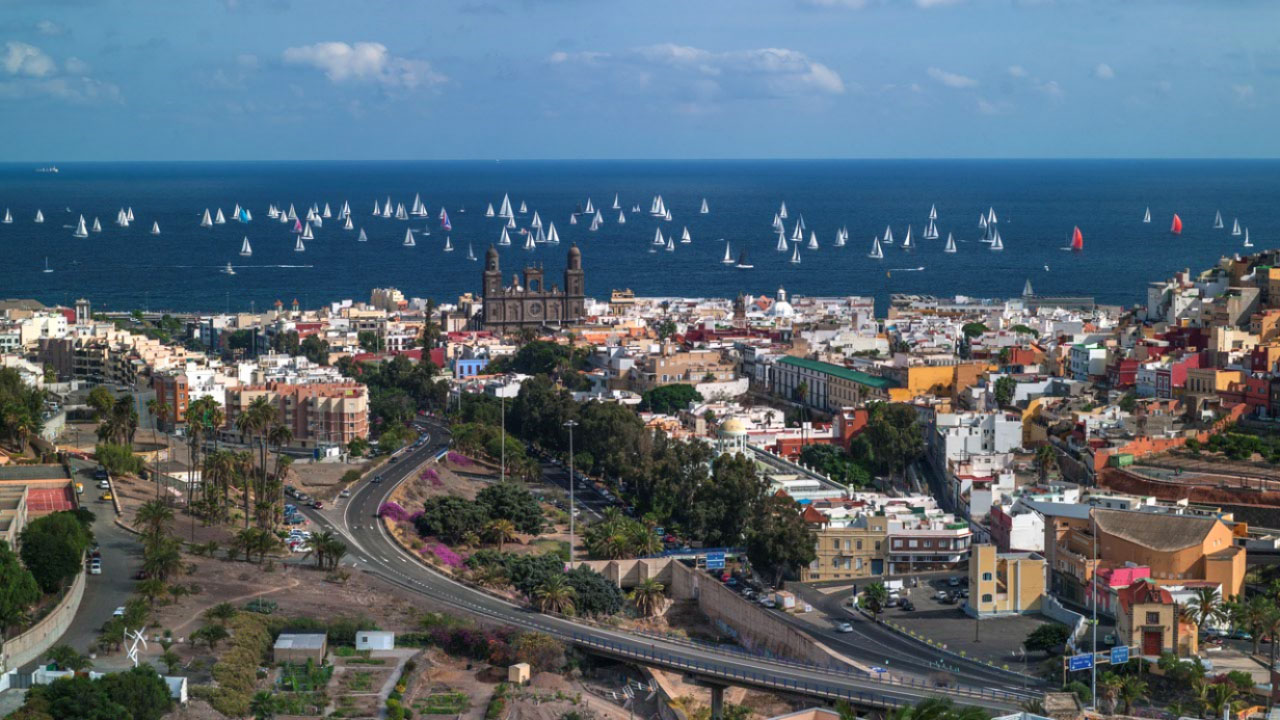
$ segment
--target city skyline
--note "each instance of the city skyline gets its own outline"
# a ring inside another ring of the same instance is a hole
[[[19,140],[6,159],[24,162],[92,160],[815,158],[1275,157],[1280,147],[1266,120],[1275,108],[1280,49],[1267,32],[1280,22],[1280,8],[1259,2],[1177,4],[995,0],[819,0],[598,5],[571,1],[502,3],[452,2],[428,9],[377,2],[351,7],[331,2],[212,0],[175,7],[89,0],[42,3],[8,0],[0,32],[0,133]]]

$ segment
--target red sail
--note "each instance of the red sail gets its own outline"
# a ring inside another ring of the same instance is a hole
[[[1071,249],[1078,251],[1083,249],[1084,244],[1082,232],[1078,227],[1075,227],[1071,243]]]
[[[1182,222],[1179,216],[1175,213],[1173,217],[1171,229],[1171,233],[1176,234],[1180,234],[1182,230]]]

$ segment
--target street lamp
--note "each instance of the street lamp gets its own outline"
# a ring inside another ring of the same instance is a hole
[[[575,550],[575,519],[576,509],[574,499],[575,480],[573,439],[574,429],[580,424],[574,420],[568,420],[563,425],[569,429],[569,484],[570,518],[569,522],[570,532],[570,563],[574,562]]]

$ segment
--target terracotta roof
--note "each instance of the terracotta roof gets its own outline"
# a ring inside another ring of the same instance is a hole
[[[802,514],[802,518],[806,523],[818,525],[826,525],[829,521],[829,517],[811,506],[806,506]]]
[[[1143,578],[1131,585],[1121,589],[1117,592],[1117,596],[1124,611],[1127,615],[1132,610],[1132,606],[1136,604],[1175,604],[1169,591],[1156,585],[1147,578]]]
[[[1098,530],[1155,551],[1171,552],[1202,544],[1209,533],[1219,523],[1219,519],[1134,511],[1111,510],[1098,508],[1092,511]]]

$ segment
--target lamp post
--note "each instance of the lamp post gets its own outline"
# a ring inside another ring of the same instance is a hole
[[[1092,660],[1091,665],[1091,701],[1096,711],[1097,705],[1096,697],[1097,689],[1097,583],[1096,577],[1098,556],[1097,539],[1096,507],[1090,507],[1090,515],[1092,530],[1092,547],[1093,563],[1090,572],[1090,596],[1092,608],[1092,647],[1090,648]],[[1174,624],[1178,623],[1176,609],[1175,610]],[[1174,651],[1176,656],[1177,649],[1175,646]]]
[[[575,552],[575,520],[576,508],[574,498],[575,481],[574,458],[574,428],[580,424],[575,420],[568,420],[563,425],[569,429],[569,485],[570,517],[569,521],[570,533],[570,546],[569,551],[570,563],[574,562]]]
[[[501,412],[500,410],[501,432],[501,467],[500,482],[506,480],[505,465],[505,449],[506,445],[505,430],[505,383],[499,390]]]

